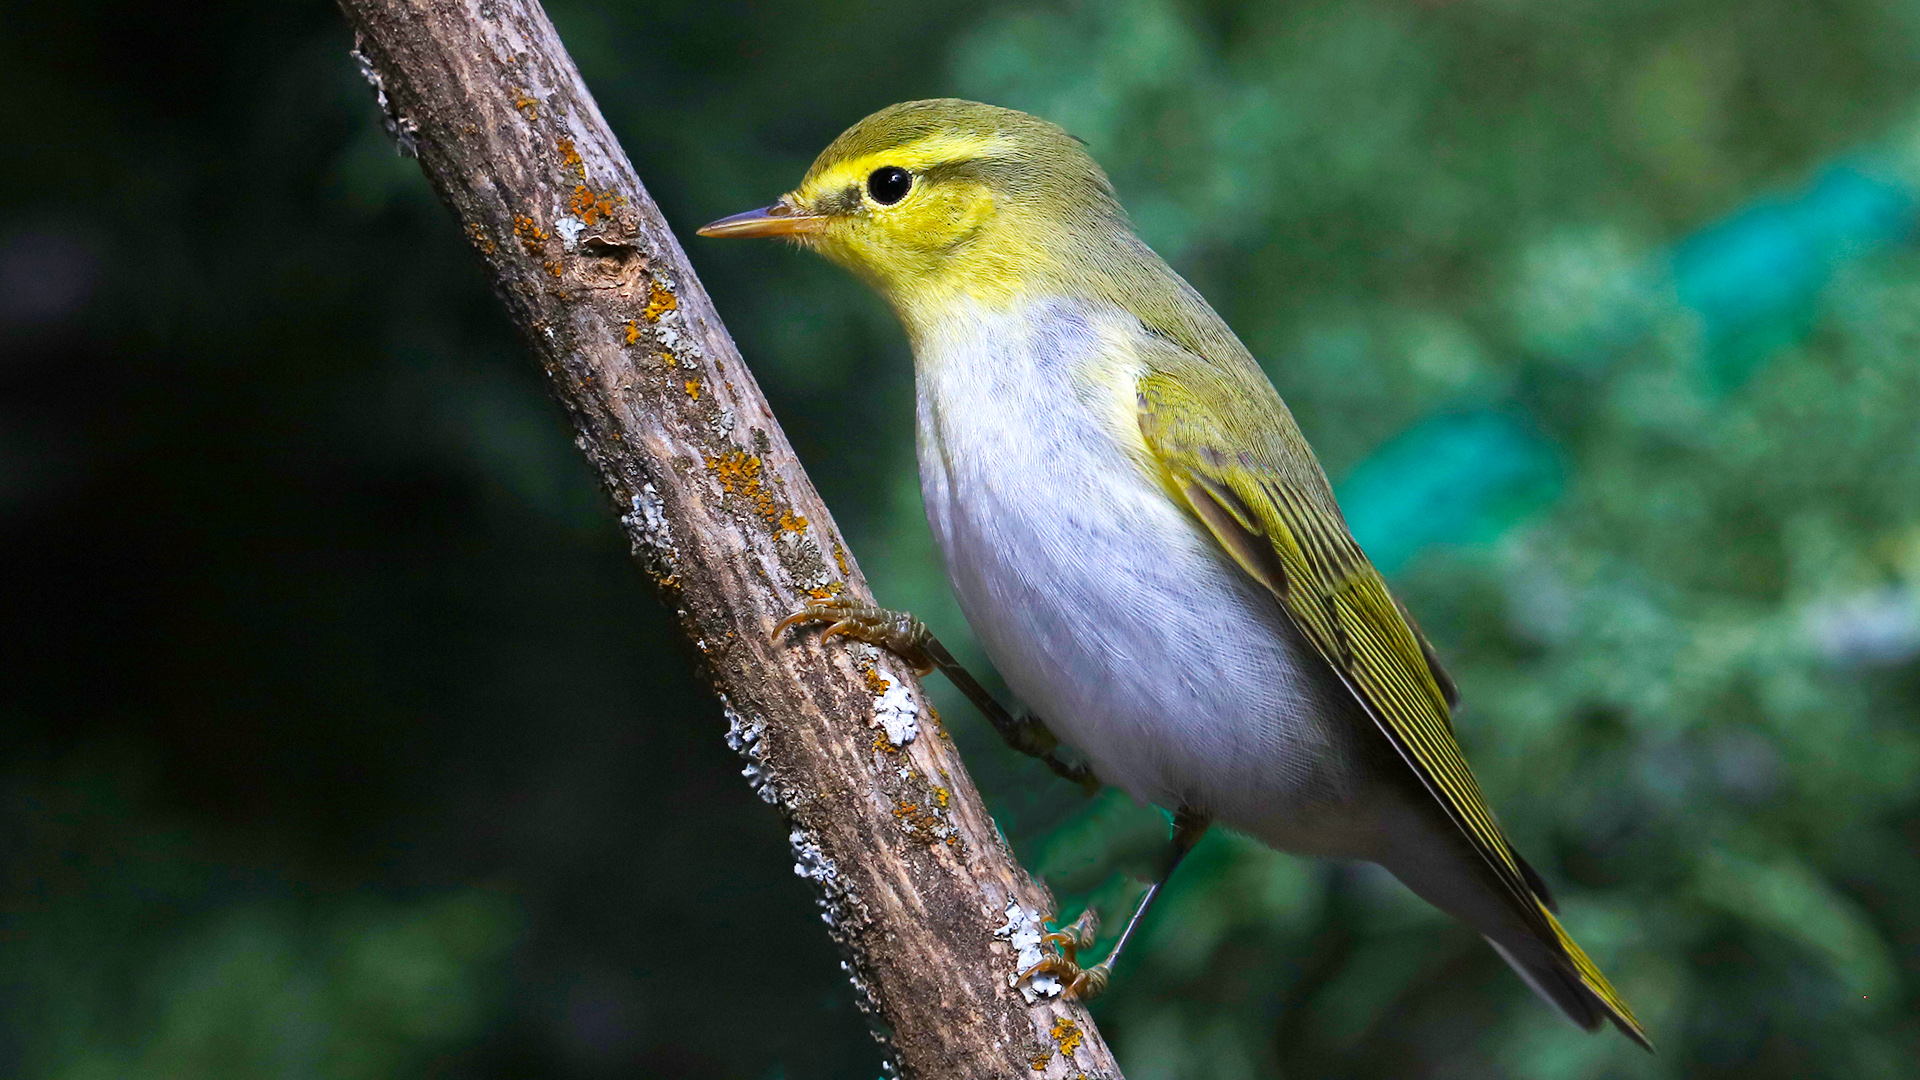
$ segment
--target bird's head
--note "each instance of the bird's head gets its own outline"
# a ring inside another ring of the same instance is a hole
[[[992,305],[1072,277],[1102,240],[1131,234],[1107,178],[1077,140],[1053,124],[1018,111],[956,99],[940,99],[892,105],[855,124],[825,148],[797,188],[768,207],[720,219],[698,230],[704,236],[769,236],[789,238],[818,251],[872,282],[912,323],[963,297]]]

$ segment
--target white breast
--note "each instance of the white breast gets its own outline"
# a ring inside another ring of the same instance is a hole
[[[1127,447],[1136,440],[1134,342],[1143,331],[1125,312],[1056,298],[1009,313],[968,312],[921,338],[917,359],[919,460],[928,517],[962,610],[1008,684],[1063,740],[1085,754],[1101,777],[1141,800],[1206,810],[1281,847],[1351,855],[1354,799],[1363,767],[1354,742],[1356,707],[1296,634],[1273,598],[1220,553],[1209,536],[1147,476]]]

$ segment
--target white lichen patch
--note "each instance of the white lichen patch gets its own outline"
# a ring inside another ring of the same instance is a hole
[[[553,226],[554,233],[560,236],[565,250],[571,251],[576,248],[579,236],[586,227],[586,223],[572,216],[561,216],[555,219]]]
[[[418,124],[410,118],[400,115],[389,98],[384,85],[384,78],[367,55],[359,49],[360,39],[356,34],[356,47],[350,50],[350,56],[356,63],[363,77],[376,92],[377,103],[386,131],[394,140],[397,152],[403,157],[418,158],[417,144]]]
[[[794,873],[818,886],[821,892],[819,903],[822,909],[822,919],[830,928],[839,925],[839,902],[843,891],[839,872],[833,860],[824,854],[816,842],[802,829],[796,827],[790,831],[789,841],[795,860]]]
[[[742,770],[742,775],[760,799],[768,804],[778,804],[778,794],[770,782],[766,773],[759,763],[750,761]]]
[[[691,370],[696,369],[690,358],[682,355],[683,349],[686,343],[684,338],[670,322],[676,317],[676,312],[668,311],[660,314],[654,326],[654,332],[661,346],[673,355],[680,358],[679,363]]]
[[[664,501],[653,484],[648,481],[632,499],[630,512],[622,516],[621,521],[633,538],[636,554],[650,555],[661,561],[669,571],[673,568],[675,557],[671,527],[666,515]]]
[[[765,731],[764,721],[747,719],[731,706],[729,699],[722,695],[723,712],[729,723],[725,738],[728,746],[739,754],[757,755],[757,746]]]
[[[1040,945],[1044,930],[1039,913],[1025,908],[1014,900],[1010,900],[1006,910],[1007,924],[993,930],[994,936],[1007,940],[1016,952],[1015,967],[1009,978],[1009,985],[1018,988],[1028,1004],[1059,995],[1062,989],[1058,979],[1051,974],[1038,974],[1021,985],[1020,974],[1043,959],[1046,955]]]
[[[856,993],[856,1006],[863,1014],[876,1015],[877,1011],[869,985],[860,975],[849,961],[843,959],[840,963],[841,970],[846,973],[849,981]]]
[[[728,698],[722,693],[721,700],[724,714],[728,721],[726,740],[729,747],[748,759],[742,773],[752,789],[763,801],[773,804],[778,803],[778,793],[763,766],[758,747],[765,730],[764,720],[749,721],[733,708]]]
[[[919,733],[917,706],[910,691],[898,681],[891,681],[886,690],[881,693],[874,703],[874,720],[883,730],[888,741],[895,747],[901,747],[912,741]]]
[[[789,842],[796,859],[795,874],[824,887],[839,880],[837,866],[802,829],[796,828],[790,831]]]

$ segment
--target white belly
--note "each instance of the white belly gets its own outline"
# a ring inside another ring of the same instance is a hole
[[[1051,301],[1024,319],[969,320],[945,339],[923,340],[918,365],[919,462],[929,520],[962,610],[1006,682],[1062,740],[1086,755],[1100,777],[1140,800],[1207,811],[1282,848],[1365,856],[1372,825],[1360,819],[1370,724],[1289,624],[1275,599],[1219,552],[1210,536],[1143,473],[1122,442],[1131,417],[1133,375],[1123,371],[1132,319]]]

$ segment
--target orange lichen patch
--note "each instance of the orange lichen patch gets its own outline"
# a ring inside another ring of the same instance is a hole
[[[807,590],[809,596],[817,600],[826,600],[842,592],[844,588],[844,582],[834,581],[822,587]]]
[[[635,344],[640,336],[640,332],[637,325],[637,320],[631,318],[627,324],[625,342],[628,346]]]
[[[916,804],[902,800],[897,802],[891,813],[914,840],[931,845],[939,841],[940,822],[935,815]]]
[[[533,218],[524,214],[513,217],[513,234],[522,244],[529,256],[543,254],[544,242],[550,238],[549,233],[537,225]]]
[[[843,575],[850,573],[844,547],[839,542],[835,542],[833,550],[834,556],[840,570]]]
[[[1085,1037],[1072,1019],[1063,1016],[1057,1018],[1050,1031],[1051,1036],[1055,1039],[1063,1057],[1070,1059]]]
[[[947,808],[950,801],[950,794],[947,788],[935,786],[933,789],[935,800],[942,809]]]
[[[709,456],[706,461],[707,468],[716,472],[727,494],[747,494],[757,492],[760,486],[759,474],[763,462],[756,456],[748,455],[744,451],[734,450],[718,457]]]
[[[1054,1053],[1052,1049],[1043,1047],[1035,1052],[1029,1059],[1032,1070],[1037,1072],[1044,1071],[1050,1062]]]
[[[666,312],[677,309],[677,298],[671,293],[657,283],[653,283],[648,303],[642,314],[642,318],[649,323],[655,322]]]
[[[677,366],[677,361],[670,351],[663,350],[659,356],[666,366],[671,367]]]
[[[873,667],[862,667],[864,677],[870,692],[878,696],[890,688],[891,682],[879,674]]]
[[[777,525],[777,532],[790,532],[799,533],[804,531],[807,526],[807,518],[795,514],[790,510],[783,512]]]
[[[700,396],[700,382],[696,379],[690,379],[685,381],[684,386],[686,393],[694,400],[698,400]]]
[[[624,199],[612,192],[596,194],[584,185],[576,185],[567,207],[588,226],[595,225],[601,218],[610,218],[615,206]]]
[[[528,94],[526,90],[522,89],[517,91],[514,107],[525,115],[527,119],[532,120],[537,119],[538,107],[539,102]]]
[[[544,264],[545,268],[551,275],[557,279],[562,276],[562,265],[557,261],[551,261]]]
[[[945,727],[937,709],[929,704],[928,713],[937,735],[946,742],[951,743],[952,737]],[[942,769],[942,777],[947,776]]]
[[[762,460],[758,457],[736,450],[717,456],[709,456],[706,460],[707,469],[715,473],[725,493],[742,497],[751,501],[756,512],[770,524],[778,522],[780,511],[775,505],[772,494],[761,480]]]
[[[900,748],[889,739],[886,732],[882,729],[875,732],[872,748],[876,750],[891,753],[898,753]]]
[[[563,137],[558,140],[557,145],[563,164],[572,170],[584,180],[586,174],[583,161],[576,149],[574,142],[569,138]]]
[[[492,240],[486,237],[483,227],[478,222],[470,222],[465,228],[471,242],[484,254],[490,255],[496,252],[496,247]]]

